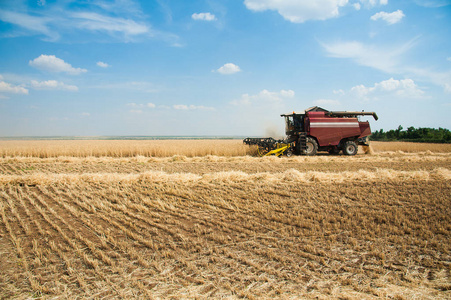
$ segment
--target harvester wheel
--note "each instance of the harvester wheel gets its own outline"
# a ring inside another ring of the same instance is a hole
[[[316,141],[316,140],[311,137],[307,137],[306,140],[306,146],[305,155],[310,156],[312,156],[316,154],[318,149],[318,145]]]
[[[356,155],[358,151],[358,147],[356,143],[353,141],[347,141],[344,143],[343,152],[344,154],[349,156]]]

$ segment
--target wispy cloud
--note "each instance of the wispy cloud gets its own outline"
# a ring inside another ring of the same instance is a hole
[[[368,8],[372,8],[379,5],[386,5],[388,4],[388,0],[360,0],[360,2],[361,4]]]
[[[47,55],[43,54],[33,60],[29,61],[29,65],[35,68],[46,71],[51,72],[58,72],[56,73],[62,72],[73,75],[79,75],[88,71],[85,69],[72,67],[71,64],[67,63],[63,60],[53,55]]]
[[[78,87],[77,86],[65,84],[65,83],[54,80],[40,81],[32,80],[31,82],[31,86],[36,89],[51,90],[61,90],[74,91],[78,91]]]
[[[242,106],[247,106],[251,105],[255,103],[279,103],[283,101],[283,99],[293,98],[296,93],[292,90],[282,90],[278,92],[272,92],[265,89],[255,95],[243,94],[240,99],[234,100],[230,103],[233,105]]]
[[[133,91],[139,91],[147,93],[155,93],[159,91],[156,87],[154,83],[150,82],[142,81],[128,81],[126,82],[111,82],[103,84],[88,86],[91,87],[89,88],[114,90],[121,89]]]
[[[157,106],[153,103],[149,102],[149,103],[144,104],[140,103],[142,104],[132,103],[127,103],[127,106],[134,108],[138,108],[142,109],[147,107],[148,108],[154,108]]]
[[[450,6],[451,4],[451,0],[414,0],[414,2],[418,5],[425,7],[432,8],[436,8],[446,6]]]
[[[59,35],[56,31],[52,30],[50,24],[55,19],[41,15],[39,16],[30,15],[25,13],[5,10],[0,9],[0,20],[6,23],[13,24],[22,29],[23,33],[16,32],[11,35],[36,34],[41,34],[47,37],[48,40],[55,40],[59,38]]]
[[[71,14],[71,17],[77,20],[74,25],[79,28],[88,30],[93,31],[106,32],[111,34],[116,33],[120,33],[126,36],[132,36],[137,35],[146,34],[150,32],[150,28],[146,24],[134,21],[135,20],[107,16],[96,13],[90,12],[82,12],[80,13],[75,13]]]
[[[400,63],[402,56],[415,45],[417,38],[400,45],[395,45],[388,47],[384,47],[377,45],[369,45],[357,41],[353,41],[330,43],[322,43],[322,46],[330,57],[343,58],[354,60],[358,64],[381,70],[387,72],[395,72]]]
[[[446,92],[451,92],[451,71],[443,72],[414,66],[410,63],[406,63],[404,58],[409,50],[413,48],[417,43],[419,38],[415,38],[400,45],[383,46],[366,44],[357,41],[330,43],[322,43],[322,46],[330,57],[342,58],[349,59],[360,65],[370,67],[391,74],[401,74],[416,80],[428,81],[433,84],[443,87]]]
[[[172,105],[173,109],[178,110],[205,110],[212,111],[216,109],[212,107],[201,106],[203,105],[197,106],[199,105],[192,105],[179,104],[175,105]]]
[[[131,0],[115,0],[111,1],[105,0],[97,0],[95,1],[91,1],[91,5],[99,7],[103,11],[111,13],[127,15],[132,16],[142,16],[142,9],[138,2]]]
[[[441,72],[413,66],[407,66],[403,68],[403,72],[412,76],[414,76],[420,80],[428,81],[435,85],[441,86],[446,93],[451,93],[451,71],[447,71]]]
[[[77,42],[77,34],[84,33],[83,40],[88,39],[86,32],[92,35],[92,38],[103,42],[112,39],[116,41],[131,42],[149,38],[162,39],[177,46],[178,35],[154,29],[147,21],[147,17],[136,2],[132,0],[108,1],[90,1],[82,3],[75,1],[69,0],[67,1],[58,1],[49,3],[41,2],[39,9],[18,4],[0,10],[0,21],[15,25],[2,34],[11,37],[25,35],[43,35],[46,41],[55,41],[66,38],[73,42]]]

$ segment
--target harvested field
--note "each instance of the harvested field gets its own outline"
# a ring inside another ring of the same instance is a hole
[[[109,157],[98,157],[54,152],[50,155],[3,155],[0,162],[0,298],[46,297],[115,299],[120,298],[232,298],[411,299],[451,299],[451,153],[433,148],[416,151],[378,150],[375,144],[375,155],[360,154],[354,157],[321,155],[313,157],[269,158],[229,155],[218,156],[181,154],[156,156],[143,154]]]

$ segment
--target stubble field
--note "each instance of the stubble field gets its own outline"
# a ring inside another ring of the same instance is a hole
[[[235,141],[157,141],[109,143],[105,141],[79,141],[43,143],[4,141],[0,143],[0,298],[25,299],[31,297],[67,299],[102,299],[137,298],[148,299],[187,298],[230,298],[411,299],[451,299],[451,150],[449,145],[374,143],[372,156],[360,153],[355,157],[320,155],[314,157],[268,158],[251,157],[252,151]]]

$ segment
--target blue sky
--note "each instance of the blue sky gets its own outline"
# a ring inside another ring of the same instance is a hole
[[[284,124],[280,114],[304,109],[316,105],[332,110],[355,110],[376,111],[380,117],[379,121],[370,120],[373,129],[391,129],[403,126],[451,128],[451,0],[192,0],[122,0],[110,1],[32,0],[1,0],[0,8],[0,136],[32,136],[169,135],[251,135],[262,136],[283,134]]]

